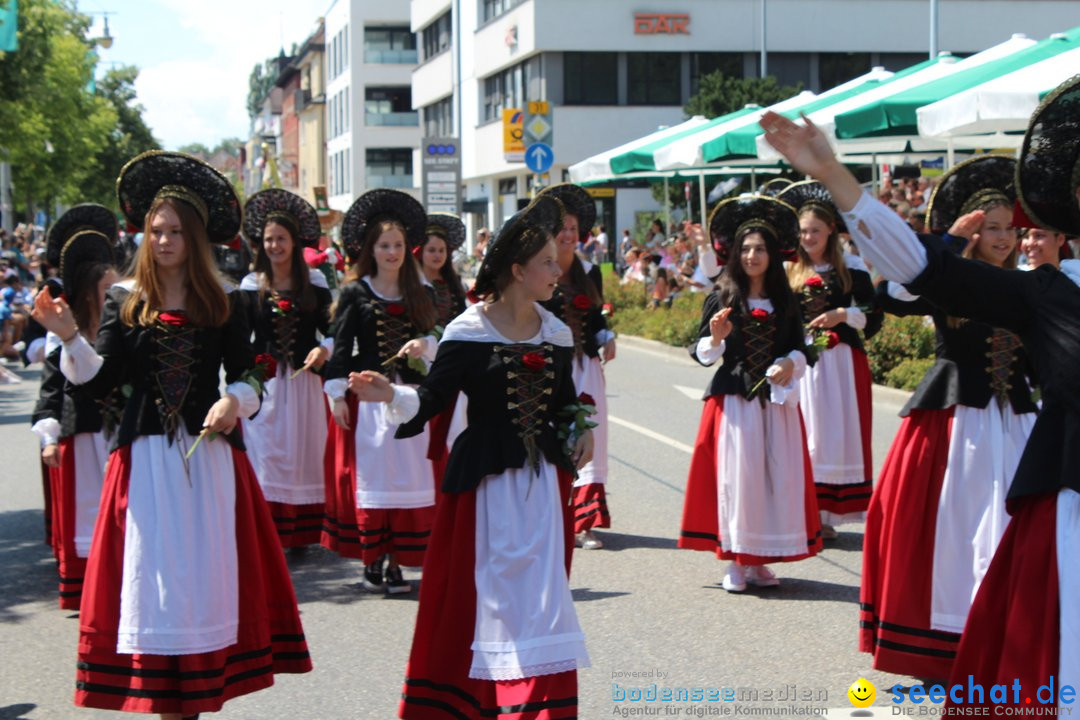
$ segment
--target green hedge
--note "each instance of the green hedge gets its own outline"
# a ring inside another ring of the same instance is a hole
[[[680,347],[686,347],[696,341],[705,294],[687,293],[677,298],[671,308],[649,309],[645,285],[635,282],[622,285],[614,274],[607,274],[604,281],[606,302],[613,306],[614,314],[609,320],[610,326],[619,333],[647,338]],[[935,336],[933,326],[921,317],[904,317],[886,316],[882,329],[866,344],[870,368],[875,382],[906,390],[914,390],[934,361]]]

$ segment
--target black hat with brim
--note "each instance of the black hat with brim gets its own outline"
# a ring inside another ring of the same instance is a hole
[[[134,158],[123,167],[117,180],[117,196],[119,205],[129,223],[139,228],[144,226],[147,214],[156,199],[162,197],[183,201],[194,209],[205,224],[208,238],[212,243],[228,243],[236,237],[241,225],[242,211],[239,199],[230,181],[220,172],[205,162],[184,153],[164,151],[149,151]]]
[[[565,210],[565,214],[574,216],[578,219],[579,239],[584,240],[589,236],[596,221],[596,211],[595,202],[585,189],[578,185],[571,183],[560,183],[544,189],[539,195],[555,197],[561,202]]]
[[[1080,186],[1080,75],[1076,75],[1060,85],[1047,96],[1033,114],[1022,147],[1016,170],[1016,189],[1019,201],[1028,217],[1036,224],[1045,229],[1069,235],[1080,235],[1080,201],[1077,197],[1077,190]]]
[[[294,241],[305,247],[317,247],[322,233],[318,215],[314,207],[299,195],[282,189],[273,188],[260,191],[250,197],[244,206],[243,217],[243,234],[252,245],[261,244],[265,227],[270,222],[278,223],[290,231]]]
[[[714,249],[721,263],[727,263],[728,253],[736,238],[745,230],[751,228],[763,230],[777,245],[782,255],[789,257],[795,252],[799,237],[798,215],[792,206],[778,199],[759,195],[747,195],[721,201],[713,210],[709,219],[709,230]]]
[[[776,197],[780,200],[789,204],[799,213],[808,208],[815,208],[822,211],[831,218],[838,232],[846,232],[846,226],[831,195],[821,182],[814,180],[808,180],[788,184]]]
[[[110,264],[114,262],[113,248],[116,242],[118,227],[117,219],[109,209],[97,204],[81,204],[73,207],[58,218],[49,231],[46,244],[46,258],[51,265],[58,268],[61,281],[66,289],[73,287],[73,280],[79,267],[88,262]]]
[[[466,229],[464,224],[458,216],[450,213],[429,213],[427,217],[427,224],[426,235],[437,234],[445,239],[449,253],[454,252],[464,244],[466,235]]]
[[[554,195],[546,195],[541,193],[526,207],[519,211],[505,222],[489,245],[477,274],[474,289],[475,293],[481,296],[486,296],[495,290],[495,281],[515,255],[513,251],[529,230],[540,231],[546,236],[554,236],[561,230],[565,213],[562,203]]]
[[[987,203],[996,201],[1006,205],[1011,209],[1016,199],[1014,179],[1017,161],[1011,157],[1000,155],[984,155],[967,160],[956,165],[943,175],[935,188],[928,202],[927,215],[928,228],[933,232],[939,234],[945,233],[959,217],[978,209]]]
[[[426,238],[427,216],[423,206],[409,194],[397,190],[381,188],[366,192],[355,200],[346,213],[342,225],[342,239],[347,255],[354,261],[359,258],[368,226],[372,223],[387,220],[398,222],[404,227],[407,245],[411,248],[420,246]]]

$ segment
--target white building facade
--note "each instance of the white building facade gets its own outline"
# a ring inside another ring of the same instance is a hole
[[[732,75],[759,75],[763,6],[767,72],[784,84],[802,83],[807,90],[825,90],[880,65],[897,71],[929,57],[929,0],[558,0],[411,0],[410,19],[419,50],[419,64],[412,73],[412,98],[424,135],[460,137],[465,218],[473,231],[481,224],[496,227],[528,199],[533,176],[524,165],[504,159],[502,109],[522,107],[527,100],[546,100],[553,106],[555,163],[547,181],[560,182],[568,165],[684,119],[683,105],[696,90],[699,77],[719,68]],[[1080,23],[1074,0],[940,0],[938,49],[959,54],[974,53],[1022,32],[1037,40]],[[657,209],[649,189],[618,189],[614,198],[598,198],[599,217],[611,239],[633,225],[634,211]]]
[[[420,174],[414,161],[420,142],[419,113],[413,108],[411,78],[417,63],[416,36],[410,28],[408,0],[335,0],[325,14],[326,144],[326,168],[329,202],[332,208],[345,211],[356,197],[371,188],[390,187],[419,195]]]

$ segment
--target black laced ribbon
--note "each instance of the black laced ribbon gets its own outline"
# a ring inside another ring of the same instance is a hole
[[[1000,408],[1004,408],[1009,401],[1009,392],[1012,388],[1010,381],[1013,365],[1022,342],[1016,334],[1004,329],[994,328],[992,334],[986,339],[990,349],[985,353],[988,360],[986,370],[989,376],[991,388]]]
[[[155,401],[163,429],[171,441],[176,438],[182,423],[182,411],[194,377],[193,367],[196,362],[196,329],[190,325],[172,326],[159,321],[153,328],[153,343],[157,366],[153,374],[157,395]]]
[[[746,399],[750,400],[753,395],[750,390],[755,387],[757,396],[764,406],[767,395],[763,381],[766,372],[773,362],[772,351],[776,333],[775,320],[775,314],[770,313],[768,319],[760,322],[749,318],[742,329],[745,340],[747,370],[753,382],[747,390]]]
[[[553,355],[553,345],[545,343],[540,345],[527,345],[517,344],[496,346],[495,351],[506,368],[507,386],[507,407],[510,412],[512,423],[525,446],[529,463],[535,473],[539,472],[539,454],[535,440],[544,427],[554,384]]]

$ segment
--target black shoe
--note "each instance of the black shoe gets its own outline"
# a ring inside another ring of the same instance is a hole
[[[386,588],[386,592],[390,594],[397,594],[408,593],[412,591],[412,587],[408,581],[403,578],[400,566],[394,566],[387,569],[385,573]]]
[[[385,589],[383,573],[384,556],[374,563],[365,567],[363,574],[362,585],[364,589],[373,592],[381,592]]]

